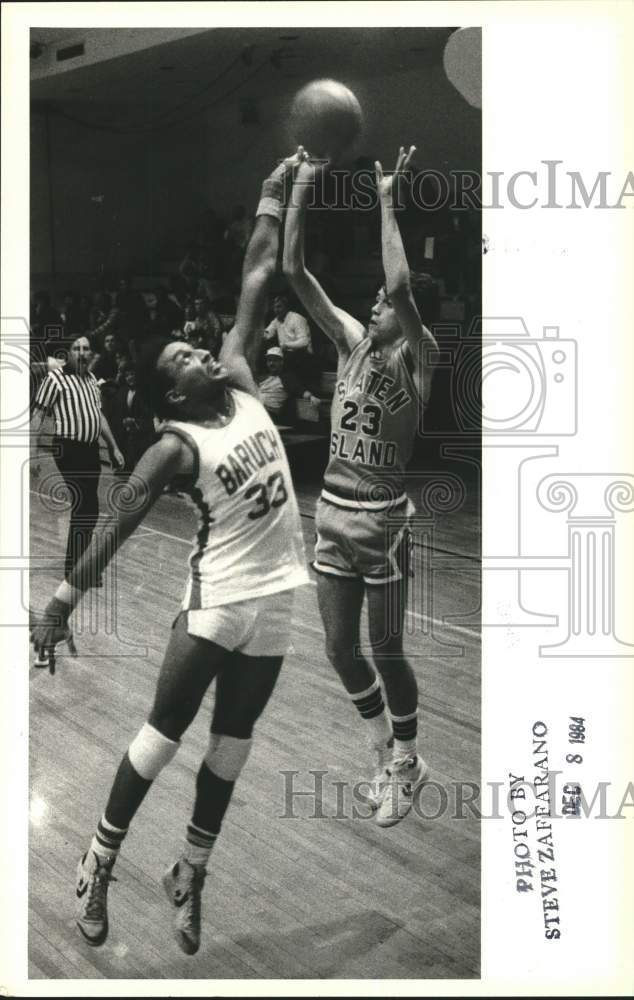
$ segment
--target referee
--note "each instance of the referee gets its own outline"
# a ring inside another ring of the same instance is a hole
[[[34,402],[39,418],[35,431],[36,438],[35,455],[36,460],[42,452],[42,431],[46,415],[50,414],[54,420],[55,432],[52,441],[54,458],[71,498],[71,512],[64,568],[64,573],[67,577],[76,562],[90,544],[98,516],[98,485],[100,472],[99,441],[100,434],[105,439],[113,466],[122,467],[124,461],[101,408],[100,390],[96,378],[88,369],[92,358],[92,351],[88,337],[82,335],[64,344],[65,368],[49,371],[39,388]],[[39,464],[34,468],[35,475],[39,475]]]

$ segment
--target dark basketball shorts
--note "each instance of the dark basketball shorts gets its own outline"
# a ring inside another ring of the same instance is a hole
[[[380,585],[394,582],[409,576],[411,537],[409,521],[413,508],[409,501],[392,510],[375,511],[364,509],[349,509],[336,506],[320,497],[316,510],[316,542],[313,569],[320,574],[351,579],[363,579],[367,585]]]

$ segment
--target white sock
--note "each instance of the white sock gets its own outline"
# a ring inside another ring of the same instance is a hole
[[[115,859],[118,855],[123,841],[127,833],[127,829],[121,829],[108,822],[103,815],[98,824],[96,832],[92,839],[90,846],[90,852],[94,853],[100,861]]]
[[[392,723],[394,731],[394,761],[400,761],[416,754],[417,750],[417,734],[418,712],[417,710],[407,715],[399,717],[392,715]]]
[[[201,866],[205,867],[209,860],[210,855],[216,839],[217,835],[201,829],[190,822],[188,825],[186,836],[182,853],[182,857],[192,865]]]

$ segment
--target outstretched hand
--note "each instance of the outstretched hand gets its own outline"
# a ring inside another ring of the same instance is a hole
[[[382,165],[379,161],[375,161],[375,165],[377,188],[380,196],[385,197],[392,194],[398,178],[403,175],[410,165],[411,161],[416,150],[416,146],[410,146],[408,153],[401,145],[399,152],[394,172],[384,177]]]

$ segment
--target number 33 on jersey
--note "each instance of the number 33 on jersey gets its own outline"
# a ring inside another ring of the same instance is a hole
[[[308,582],[300,519],[286,455],[278,432],[261,403],[246,393],[235,389],[231,391],[235,412],[227,426],[208,428],[189,423],[167,421],[162,433],[175,433],[187,442],[195,456],[194,473],[186,489],[198,512],[199,528],[189,560],[190,574],[182,609],[195,610],[263,596],[299,586]]]

